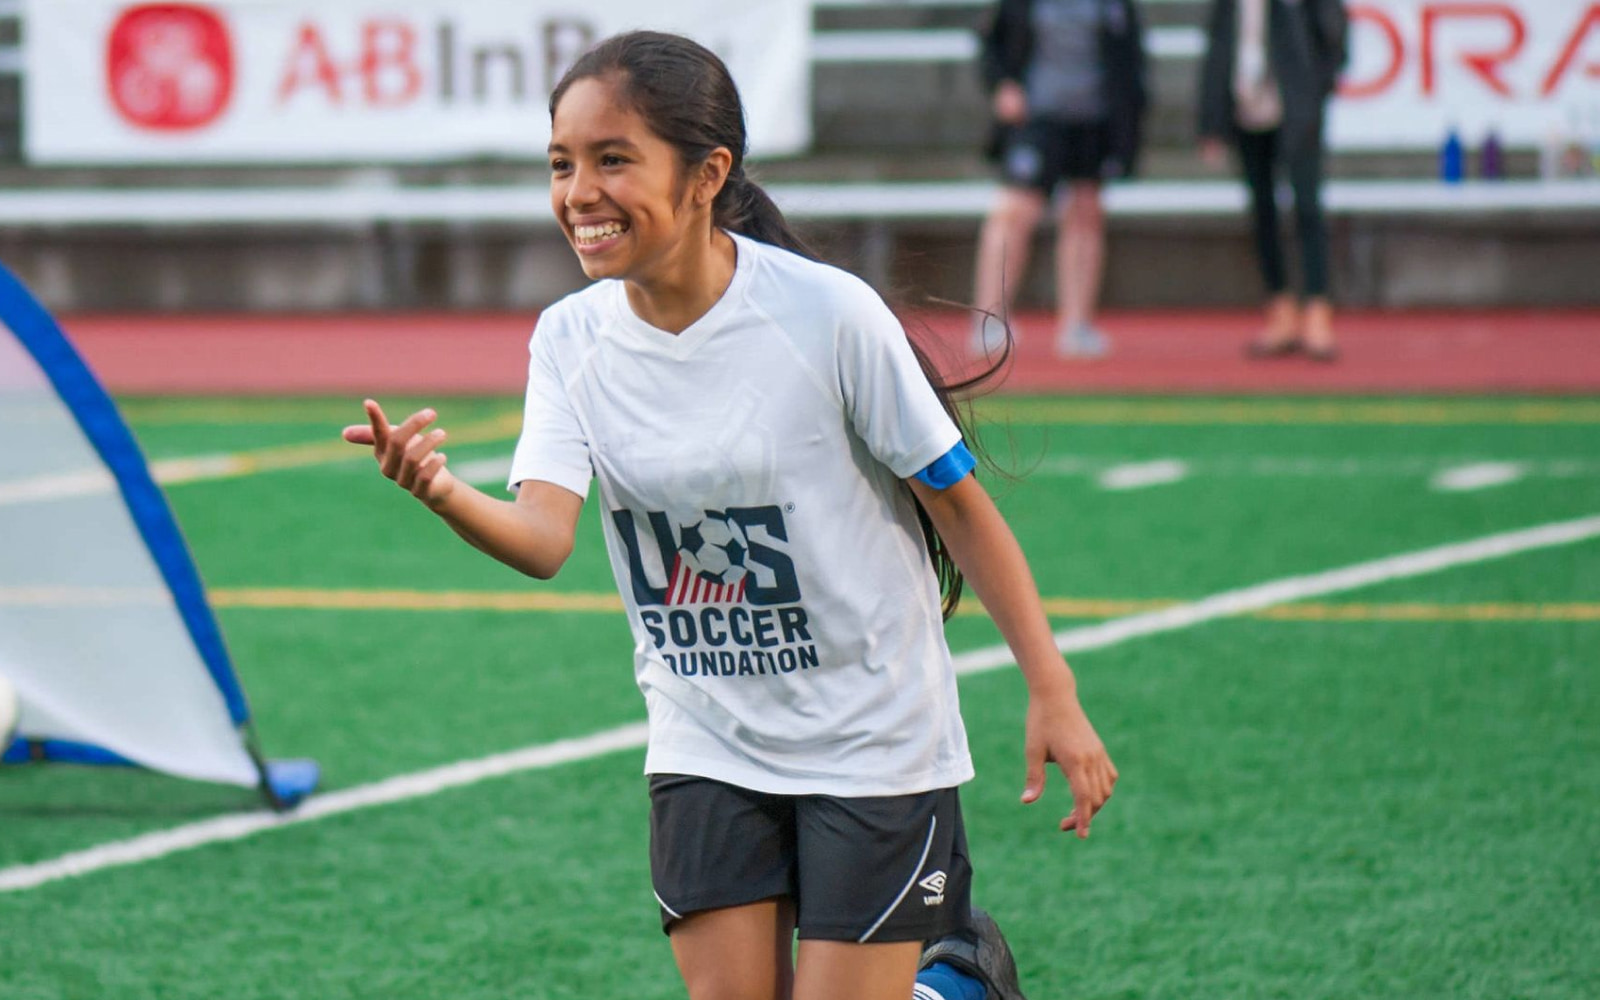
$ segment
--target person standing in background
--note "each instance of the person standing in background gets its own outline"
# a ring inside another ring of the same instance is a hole
[[[1216,168],[1225,164],[1227,141],[1234,143],[1251,198],[1256,255],[1268,296],[1264,329],[1247,346],[1251,357],[1281,357],[1303,352],[1314,360],[1330,362],[1338,359],[1328,287],[1327,235],[1320,194],[1323,171],[1325,106],[1345,62],[1348,17],[1341,0],[1213,0],[1208,25],[1208,49],[1201,69],[1199,123],[1202,159]],[[1287,174],[1294,195],[1296,228],[1301,250],[1303,305],[1288,289],[1275,197],[1275,174],[1280,165]]]
[[[1132,0],[1001,0],[982,34],[981,69],[992,98],[994,129],[986,152],[1000,164],[1002,188],[981,229],[976,269],[974,353],[984,356],[1001,351],[1007,342],[1006,316],[1026,269],[1032,236],[1057,185],[1065,181],[1068,190],[1057,217],[1057,352],[1067,356],[1096,357],[1108,351],[1108,340],[1094,325],[1105,254],[1105,228],[1101,183],[1133,175],[1146,96],[1141,27]]]

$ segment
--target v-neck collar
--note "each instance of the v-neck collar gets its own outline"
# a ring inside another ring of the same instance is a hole
[[[753,249],[746,237],[727,232],[733,243],[736,257],[734,273],[723,293],[709,309],[686,328],[675,334],[661,329],[640,318],[628,302],[623,280],[615,280],[612,298],[619,329],[632,344],[675,358],[683,358],[695,351],[705,340],[723,326],[730,314],[739,307],[753,267]]]

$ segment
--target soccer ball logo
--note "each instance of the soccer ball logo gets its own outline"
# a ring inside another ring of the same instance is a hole
[[[717,511],[706,511],[703,519],[693,524],[680,526],[679,557],[687,568],[706,581],[717,584],[737,585],[747,574],[745,560],[748,550],[748,543],[742,528],[734,521]]]

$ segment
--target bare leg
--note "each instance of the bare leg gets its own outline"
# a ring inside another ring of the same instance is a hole
[[[1069,184],[1069,198],[1060,214],[1057,238],[1057,267],[1060,329],[1067,330],[1082,326],[1092,326],[1097,310],[1102,277],[1105,248],[1105,222],[1100,183],[1091,181],[1080,181]]]
[[[692,914],[672,926],[670,940],[674,955],[691,1000],[790,1000],[794,987],[793,943],[795,924],[794,908],[791,900],[784,898]],[[910,997],[910,985],[895,1000]]]
[[[1000,315],[1008,313],[1027,267],[1033,233],[1044,212],[1046,196],[1036,189],[1006,186],[1002,188],[981,229],[976,267],[974,304],[978,309]],[[978,325],[979,337],[973,346],[979,354],[995,348],[983,334],[985,327]]]
[[[865,944],[804,939],[800,943],[794,1000],[907,1000],[912,996],[922,946],[920,942]]]
[[[1278,347],[1298,341],[1301,334],[1301,319],[1298,305],[1294,296],[1289,293],[1279,293],[1269,299],[1265,309],[1264,328],[1258,342],[1265,347]]]
[[[1333,310],[1328,298],[1318,296],[1307,300],[1304,312],[1303,342],[1307,353],[1313,358],[1321,360],[1335,360],[1337,349],[1333,327]]]

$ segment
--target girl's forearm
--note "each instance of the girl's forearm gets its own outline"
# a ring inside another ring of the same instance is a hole
[[[540,579],[551,579],[572,552],[573,538],[570,522],[558,514],[539,506],[496,499],[459,481],[443,501],[431,507],[457,534],[474,547],[524,574]],[[581,508],[581,499],[574,496],[572,501]]]

